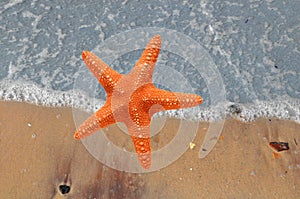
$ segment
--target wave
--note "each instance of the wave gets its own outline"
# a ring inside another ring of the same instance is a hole
[[[269,118],[273,117],[281,119],[286,119],[295,121],[300,123],[300,99],[286,98],[282,100],[277,99],[272,101],[261,101],[257,100],[252,103],[248,103],[244,104],[240,103],[235,103],[227,101],[223,102],[217,106],[201,107],[201,106],[194,108],[166,111],[155,114],[155,117],[159,117],[166,116],[197,121],[216,121],[224,118],[223,115],[233,117],[245,122],[253,121],[258,118],[265,117]],[[88,94],[81,90],[57,91],[50,89],[38,87],[39,86],[26,82],[13,82],[9,80],[0,82],[0,100],[24,102],[42,106],[61,107],[69,107],[79,109],[91,113],[96,111],[104,104],[105,100],[88,97]]]

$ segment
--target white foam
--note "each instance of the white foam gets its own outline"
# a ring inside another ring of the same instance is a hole
[[[77,91],[73,90],[69,92],[55,91],[54,90],[41,88],[33,84],[24,82],[20,82],[2,81],[0,84],[0,100],[11,101],[25,102],[33,104],[45,106],[62,107],[64,106],[69,107],[76,108],[84,110],[88,112],[92,112],[96,110],[102,106],[104,101],[100,99],[95,100],[88,97],[86,97],[85,93],[81,91]],[[98,100],[98,104],[94,107],[93,102]]]
[[[255,103],[251,104],[234,104],[234,108],[238,106],[239,113],[236,113],[235,108],[233,109],[228,108],[227,111],[228,114],[237,116],[237,119],[248,122],[248,121],[252,121],[256,119],[261,117],[265,117],[269,118],[273,117],[281,119],[286,119],[293,120],[300,123],[300,100],[298,99],[285,98],[285,99],[270,101],[256,101]]]
[[[224,118],[224,113],[228,116],[232,116],[244,122],[249,122],[261,117],[276,117],[276,118],[293,120],[300,123],[300,100],[298,99],[285,98],[284,100],[264,101],[256,101],[255,103],[247,104],[240,104],[229,102],[225,102],[219,105],[219,107],[202,107],[200,106],[195,108],[175,110],[162,112],[155,114],[155,117],[169,116],[175,118],[199,121],[217,121]],[[90,113],[94,112],[100,108],[104,103],[104,99],[98,99],[87,97],[88,95],[83,91],[78,91],[74,90],[65,92],[42,88],[30,83],[5,81],[1,81],[0,84],[0,99],[7,101],[15,101],[31,103],[38,105],[60,107],[70,107],[80,109]],[[220,111],[220,106],[222,106],[225,112]]]

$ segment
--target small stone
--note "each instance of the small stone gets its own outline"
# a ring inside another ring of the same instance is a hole
[[[218,140],[221,141],[223,141],[224,137],[221,135],[220,135]]]
[[[33,125],[31,123],[27,123],[27,126],[30,127]]]
[[[34,132],[32,135],[33,140],[35,137],[36,139],[36,134]]]
[[[194,143],[190,142],[189,144],[189,148],[192,149],[197,145]]]
[[[21,171],[21,173],[26,173],[27,171],[26,167],[25,169],[24,167]]]
[[[280,154],[279,154],[275,152],[273,152],[273,156],[275,160],[276,159],[280,158]]]
[[[240,105],[236,104],[233,104],[229,106],[228,109],[230,113],[235,114],[240,114],[242,111],[242,107]]]
[[[289,144],[286,142],[270,142],[269,145],[271,148],[277,152],[280,152],[285,150],[289,150]]]
[[[71,186],[65,185],[60,185],[59,188],[59,192],[60,190],[61,194],[64,194],[62,195],[69,193],[71,188],[69,187]]]

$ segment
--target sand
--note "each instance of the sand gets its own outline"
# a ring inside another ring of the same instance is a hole
[[[292,121],[286,121],[273,118],[261,118],[253,122],[246,123],[230,118],[226,120],[221,139],[209,155],[203,159],[198,159],[198,153],[209,123],[205,122],[200,122],[197,135],[194,141],[195,147],[187,151],[176,161],[167,167],[150,173],[132,174],[115,170],[102,164],[91,156],[81,142],[73,139],[73,133],[75,129],[71,108],[62,107],[58,108],[43,107],[24,103],[12,102],[0,102],[0,194],[1,198],[173,198],[295,198],[300,198],[300,125]],[[177,119],[168,119],[166,124],[161,133],[155,136],[152,141],[155,146],[162,146],[172,137],[179,122]],[[288,142],[290,149],[279,153],[279,157],[275,158],[272,150],[269,146],[269,141],[281,141]],[[112,125],[105,132],[113,137],[119,127]],[[130,139],[124,138],[130,149]],[[68,193],[62,194],[59,185],[64,193],[70,188]]]

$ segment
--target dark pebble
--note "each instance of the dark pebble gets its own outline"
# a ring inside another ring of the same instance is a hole
[[[59,189],[62,194],[66,194],[69,193],[71,188],[69,187],[71,186],[65,185],[61,185],[60,184]]]

